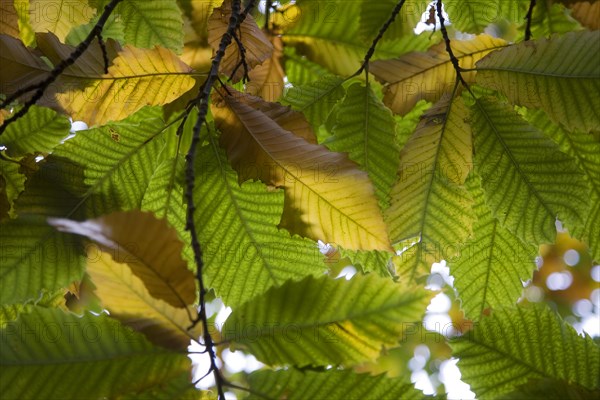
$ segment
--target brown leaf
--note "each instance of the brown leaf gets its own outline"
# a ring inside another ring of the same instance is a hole
[[[0,0],[0,34],[4,34],[9,35],[15,38],[19,38],[19,33],[18,18],[14,4],[14,0]]]
[[[151,213],[134,210],[125,212],[116,212],[97,218],[81,222],[57,218],[49,219],[49,223],[61,231],[85,236],[97,244],[102,251],[110,253],[115,261],[119,263],[125,263],[130,266],[134,274],[142,280],[152,296],[165,301],[175,307],[183,308],[195,301],[196,297],[195,281],[193,273],[187,268],[187,264],[181,256],[183,245],[176,232],[165,220],[158,219]]]
[[[284,85],[284,79],[285,73],[282,66],[283,48],[283,43],[281,38],[277,36],[272,36],[271,41],[274,49],[271,57],[263,63],[250,71],[249,76],[250,80],[246,86],[248,94],[260,96],[266,101],[275,101],[279,99],[283,93]]]
[[[241,179],[257,178],[266,183],[285,188],[284,225],[294,233],[340,245],[347,249],[364,250],[391,250],[384,223],[368,176],[349,160],[346,154],[331,152],[324,147],[307,141],[280,125],[278,119],[273,119],[269,113],[278,108],[257,98],[228,89],[236,96],[214,97],[212,110],[218,129],[222,132],[221,145],[226,149],[232,165],[238,170]]]
[[[236,31],[236,35],[242,44],[245,50],[245,60],[249,70],[262,63],[271,57],[273,50],[273,46],[266,36],[258,26],[251,15],[247,15],[244,20]],[[213,13],[209,19],[208,26],[208,41],[215,54],[217,52],[222,37],[227,31],[229,20],[232,11],[230,0],[225,0],[221,7],[214,9]],[[234,39],[226,49],[225,54],[220,65],[219,73],[230,77],[232,82],[236,83],[244,77],[244,68],[241,63],[242,59],[240,54],[239,47]]]
[[[600,1],[596,1],[592,3],[585,1],[583,1],[568,5],[571,10],[571,16],[580,22],[582,25],[591,30],[596,30],[600,29]]]

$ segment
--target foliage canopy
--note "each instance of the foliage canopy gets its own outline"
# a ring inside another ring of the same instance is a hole
[[[531,304],[523,300],[523,285],[533,277],[539,246],[554,242],[559,224],[588,246],[591,259],[600,262],[600,1],[446,0],[444,20],[440,1],[418,0],[309,0],[262,2],[231,0],[0,0],[0,340],[0,392],[2,399],[99,398],[190,399],[222,397],[225,390],[250,398],[287,399],[428,398],[412,385],[407,367],[386,374],[385,355],[423,338],[422,318],[433,295],[425,288],[432,262],[447,260],[454,282],[454,291],[469,326],[460,324],[454,337],[437,337],[458,362],[463,378],[479,398],[515,398],[557,395],[586,399],[600,395],[600,346],[586,334],[581,335],[546,303]],[[196,389],[188,353],[190,339],[205,345],[216,384],[212,391]],[[215,360],[228,348],[245,351],[266,365],[254,373],[230,374]],[[207,310],[218,298],[233,311],[223,326]],[[349,280],[334,278],[350,264],[360,271]],[[418,21],[434,32],[416,34]],[[317,240],[330,244],[329,251],[319,251]],[[86,129],[76,130],[72,121],[85,121]]]

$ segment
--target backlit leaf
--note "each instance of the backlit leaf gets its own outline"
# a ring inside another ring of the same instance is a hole
[[[391,191],[391,207],[384,212],[392,242],[396,243],[414,237],[420,237],[420,250],[409,257],[403,256],[403,265],[400,269],[408,271],[413,278],[428,272],[430,263],[453,255],[466,240],[471,231],[472,214],[470,197],[464,186],[465,179],[472,165],[472,147],[470,130],[465,123],[467,112],[460,98],[453,100],[448,96],[441,100],[425,112],[415,132],[401,151],[399,179]]]
[[[282,66],[283,51],[283,45],[280,37],[274,36],[270,39],[273,45],[273,49],[271,57],[264,62],[253,69],[249,73],[250,82],[246,86],[248,94],[257,95],[268,101],[275,101],[279,99],[283,93],[284,87],[284,79],[285,73]]]
[[[0,0],[0,34],[4,34],[9,35],[15,38],[19,38],[19,34],[18,17],[14,4],[14,0]]]
[[[444,3],[445,9],[452,24],[459,31],[470,33],[480,33],[490,24],[504,18],[514,22],[519,22],[523,21],[529,6],[529,0],[446,0]]]
[[[81,317],[56,309],[37,308],[28,314],[22,314],[17,321],[8,325],[1,332],[0,361],[3,377],[0,381],[0,390],[6,398],[32,399],[49,398],[72,399],[107,397],[113,398],[128,394],[137,394],[143,397],[145,391],[159,390],[171,381],[183,376],[189,378],[190,361],[184,354],[172,353],[161,348],[152,346],[145,338],[104,315],[96,317],[88,314]]]
[[[345,98],[336,108],[333,115],[335,116],[332,132],[333,136],[326,140],[324,144],[333,151],[348,153],[350,159],[354,161],[366,172],[373,183],[380,205],[385,206],[389,204],[389,192],[395,181],[395,176],[398,169],[400,150],[395,141],[395,121],[391,113],[377,97],[370,87],[356,83],[348,88]]]
[[[132,269],[133,273],[143,281],[151,295],[158,299],[164,300],[172,306],[185,308],[189,304],[193,303],[196,297],[195,281],[193,273],[187,269],[187,263],[180,257],[183,245],[179,240],[174,229],[170,228],[164,220],[157,219],[153,214],[135,211],[115,212],[98,218],[80,222],[64,219],[53,219],[48,222],[61,231],[84,236],[96,243],[102,251],[109,252],[117,263],[126,263]]]
[[[498,219],[493,217],[492,213],[485,201],[480,178],[474,174],[467,179],[468,188],[474,199],[474,212],[477,218],[473,227],[473,239],[461,250],[460,254],[456,259],[450,260],[450,270],[455,279],[454,286],[458,291],[465,316],[474,319],[481,317],[486,309],[514,305],[522,294],[524,282],[531,278],[536,265],[534,261],[537,251],[535,246],[527,245],[505,228]]]
[[[500,51],[492,53],[477,63],[477,82],[487,87],[501,91],[512,103],[533,108],[541,108],[547,112],[553,122],[559,123],[572,130],[578,130],[586,132],[596,129],[600,126],[600,97],[596,95],[600,90],[600,65],[597,61],[600,57],[600,46],[596,46],[600,38],[600,31],[569,32],[563,36],[516,44]]]
[[[462,373],[462,378],[481,398],[497,398],[510,392],[531,379],[541,379],[545,378],[558,379],[594,390],[600,388],[600,349],[589,336],[580,337],[575,330],[547,307],[537,305],[532,307],[495,310],[490,317],[482,319],[474,330],[461,337],[453,340],[450,344],[456,357],[460,359],[458,365]]]
[[[191,324],[197,313],[194,307],[176,308],[151,294],[142,280],[135,276],[128,264],[114,261],[120,254],[114,251],[106,252],[93,245],[88,245],[87,250],[87,263],[86,270],[96,287],[95,294],[101,299],[103,307],[109,311],[111,316],[119,320],[126,325],[142,333],[152,342],[167,348],[183,351],[187,349],[191,339],[197,340],[201,334],[201,325],[197,325],[192,331],[187,329]]]
[[[241,24],[237,32],[238,38],[242,44],[245,50],[245,60],[249,70],[269,59],[273,52],[273,46],[267,37],[259,28],[251,15],[247,15]],[[227,30],[232,9],[230,0],[225,0],[222,6],[213,10],[213,13],[209,19],[208,24],[208,41],[213,50],[213,55],[218,50],[222,37]],[[229,77],[233,83],[240,81],[244,76],[244,68],[239,47],[235,40],[232,40],[226,51],[219,68],[220,73]]]
[[[376,358],[380,353],[382,346],[396,346],[406,326],[420,320],[430,296],[424,289],[397,284],[390,280],[372,275],[356,275],[349,281],[344,279],[334,280],[328,277],[315,278],[310,277],[298,282],[288,282],[279,288],[275,288],[234,310],[223,328],[224,337],[239,347],[251,351],[258,359],[271,365],[290,364],[297,366],[351,365]]]
[[[68,91],[57,96],[59,101],[75,120],[84,120],[89,126],[102,125],[109,121],[121,120],[147,105],[164,105],[176,99],[193,87],[195,83],[194,79],[186,75],[192,70],[176,57],[173,53],[166,49],[158,47],[151,50],[138,49],[127,46],[122,50],[109,68],[108,73],[97,79],[89,81],[88,86],[81,90]]]
[[[341,245],[348,249],[381,250],[391,250],[383,225],[381,216],[369,178],[342,154],[330,152],[321,146],[310,143],[284,128],[257,107],[260,101],[240,94],[236,96],[225,96],[213,103],[213,113],[217,126],[222,133],[221,142],[226,149],[231,163],[240,173],[242,180],[251,176],[285,189],[286,200],[284,214],[285,226],[295,233]]]
[[[328,370],[321,372],[306,370],[289,369],[275,371],[263,370],[252,373],[248,378],[251,388],[255,394],[251,394],[248,399],[257,400],[262,398],[257,393],[269,393],[274,399],[300,400],[322,398],[326,398],[330,400],[358,400],[369,399],[394,400],[423,399],[423,393],[416,389],[407,378],[391,378],[382,374],[374,376],[366,373],[357,373],[346,370]]]
[[[582,224],[588,207],[589,190],[573,158],[559,151],[558,146],[520,117],[505,103],[485,98],[477,100],[471,107],[472,125],[474,135],[476,171],[481,175],[487,203],[500,223],[521,239],[528,243],[537,244],[554,241],[556,232],[555,221],[558,217],[569,229],[575,229]]]
[[[291,235],[284,230],[277,228],[284,206],[284,193],[280,190],[270,190],[261,182],[247,181],[239,185],[237,175],[229,165],[225,153],[218,147],[216,138],[210,136],[209,144],[199,149],[198,176],[195,195],[197,207],[196,216],[199,237],[205,256],[205,271],[209,285],[215,289],[217,295],[222,297],[226,305],[234,307],[264,292],[272,286],[280,286],[288,280],[299,280],[308,275],[322,275],[326,269],[322,261],[323,257],[314,242]]]
[[[454,86],[456,73],[445,48],[445,42],[433,46],[426,52],[412,52],[395,59],[373,61],[368,70],[379,80],[386,83],[384,103],[396,113],[403,115],[407,113],[422,99],[432,102],[439,100],[444,93],[451,92]],[[473,68],[476,62],[492,51],[506,46],[508,44],[503,40],[483,34],[469,40],[452,42],[452,49],[462,68]],[[463,72],[462,75],[466,82],[474,81],[474,72]]]
[[[29,8],[30,20],[31,25],[36,32],[53,32],[63,43],[70,30],[74,27],[87,23],[95,14],[94,8],[90,7],[87,0],[60,0],[50,2],[46,0],[30,0]]]

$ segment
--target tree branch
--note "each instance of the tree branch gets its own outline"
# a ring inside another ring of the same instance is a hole
[[[536,5],[536,0],[530,0],[529,8],[525,18],[526,19],[525,40],[526,41],[530,40],[532,36],[531,27],[532,21],[533,11]]]
[[[102,31],[106,22],[116,7],[122,0],[111,0],[111,2],[105,6],[104,10],[100,18],[86,38],[77,46],[67,59],[63,60],[50,72],[49,76],[40,82],[26,87],[16,92],[3,101],[0,105],[0,109],[6,108],[10,103],[27,93],[36,90],[31,99],[25,103],[23,107],[16,113],[5,121],[0,127],[0,135],[4,132],[9,125],[24,116],[35,103],[40,100],[47,89],[67,68],[75,63],[91,45],[94,38],[98,37],[101,42]]]
[[[353,76],[358,76],[364,69],[368,74],[368,64],[374,53],[376,47],[378,43],[401,10],[401,9],[405,2],[405,0],[400,0],[396,5],[392,11],[391,15],[388,19],[380,29],[377,35],[373,41],[364,58],[363,62],[361,66],[358,70]]]
[[[214,376],[219,400],[225,400],[223,388],[225,381],[216,362],[215,344],[210,333],[206,311],[206,299],[207,289],[204,282],[202,252],[194,219],[195,208],[194,199],[195,175],[195,159],[197,147],[199,142],[202,125],[206,122],[208,111],[210,96],[213,86],[219,78],[219,66],[225,54],[226,48],[231,44],[237,28],[255,1],[250,2],[242,14],[240,0],[232,0],[232,10],[227,30],[221,39],[218,49],[212,62],[209,74],[201,88],[198,95],[190,104],[198,106],[198,117],[193,129],[191,144],[186,157],[186,199],[187,205],[186,230],[190,231],[192,247],[196,264],[196,277],[199,287],[199,311],[197,320],[193,322],[192,327],[198,323],[202,322],[204,344],[210,359],[210,366],[209,370]],[[188,107],[187,113],[192,108]]]
[[[447,52],[450,58],[450,60],[457,74],[457,78],[464,86],[468,88],[468,85],[464,79],[462,75],[462,70],[460,66],[457,58],[454,54],[451,47],[451,42],[447,30],[445,26],[445,20],[443,16],[442,9],[442,0],[436,0],[436,8],[437,14],[440,24],[440,29],[442,33],[445,43]]]

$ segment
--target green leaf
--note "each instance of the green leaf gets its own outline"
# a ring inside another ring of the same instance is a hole
[[[594,390],[589,390],[577,384],[569,384],[565,381],[552,379],[530,379],[526,384],[522,385],[517,389],[502,397],[503,399],[512,400],[519,400],[523,399],[534,400],[562,400],[567,399],[582,400],[598,398],[600,395],[600,389]]]
[[[323,258],[315,242],[290,235],[287,231],[278,228],[284,206],[284,191],[268,189],[262,182],[247,181],[239,185],[237,175],[228,162],[224,153],[210,136],[209,143],[198,150],[197,178],[195,191],[196,223],[206,265],[204,269],[209,286],[214,288],[217,295],[223,297],[224,303],[234,307],[264,292],[272,286],[280,286],[288,280],[299,280],[309,275],[322,275],[325,270]]]
[[[472,218],[471,199],[463,185],[472,163],[471,157],[472,147],[470,131],[464,120],[467,112],[460,98],[453,100],[447,95],[425,113],[414,134],[402,150],[401,157],[400,176],[391,193],[392,203],[385,215],[392,243],[396,243],[414,237],[420,237],[419,251],[412,253],[412,257],[402,257],[401,275],[409,275],[413,278],[429,273],[430,263],[447,257],[451,257],[470,235]]]
[[[0,146],[6,146],[6,153],[11,157],[22,157],[28,153],[41,152],[45,153],[50,152],[53,148],[59,144],[62,139],[69,135],[70,125],[68,118],[58,114],[54,111],[44,107],[33,106],[26,115],[7,127],[6,131],[0,137]]]
[[[374,2],[366,0],[361,2],[359,26],[359,34],[363,42],[370,45],[377,35],[384,24],[389,18],[393,9],[398,2],[394,0],[385,0]],[[399,13],[384,35],[381,40],[396,40],[406,35],[411,35],[414,29],[427,9],[430,2],[429,0],[409,0],[404,2]]]
[[[81,278],[84,268],[83,250],[79,239],[63,233],[56,232],[45,220],[50,216],[63,216],[74,211],[77,200],[64,187],[62,182],[56,179],[53,173],[62,174],[61,170],[51,163],[47,163],[48,169],[40,170],[28,179],[25,190],[18,199],[15,206],[19,217],[1,226],[0,237],[2,244],[2,261],[0,265],[0,303],[7,304],[30,301],[38,298],[43,290],[53,291],[60,289]]]
[[[19,172],[20,166],[17,162],[11,162],[0,159],[0,221],[9,218],[17,217],[14,208],[14,202],[16,199],[24,189],[26,177]]]
[[[122,16],[125,28],[125,42],[139,48],[152,48],[157,45],[168,48],[179,54],[182,52],[184,35],[182,13],[178,6],[176,1],[166,1],[128,0],[123,2],[119,6],[119,11]]]
[[[319,398],[331,400],[344,400],[383,399],[395,400],[422,399],[424,396],[422,392],[416,389],[407,377],[401,378],[390,378],[382,374],[374,376],[366,373],[357,373],[347,370],[328,370],[321,372],[316,372],[308,370],[302,371],[295,369],[273,371],[263,370],[252,373],[248,378],[252,392],[247,400],[255,400],[262,399],[261,394],[268,394],[270,398],[293,400],[315,399]]]
[[[480,33],[490,24],[503,18],[513,22],[522,22],[528,9],[529,0],[445,0],[444,5],[449,17],[451,24],[459,31],[470,33]]]
[[[521,307],[510,309],[495,310],[490,317],[482,319],[472,331],[450,342],[454,356],[460,359],[458,363],[463,379],[480,398],[497,398],[514,390],[520,385],[527,383],[529,379],[539,379],[546,378],[563,380],[593,390],[600,388],[600,349],[589,336],[580,337],[575,330],[546,306],[533,306],[526,308]]]
[[[102,36],[104,40],[111,38],[121,43],[125,42],[125,38],[123,21],[114,14],[111,14],[104,26],[102,32]],[[83,41],[91,31],[98,21],[101,15],[97,15],[87,24],[74,27],[69,33],[65,39],[65,43],[74,46],[76,46]]]
[[[356,16],[361,14],[361,2],[355,1],[349,2],[338,0],[323,3],[312,1],[297,3],[284,14],[284,18],[293,19],[291,26],[284,30],[283,38],[286,45],[295,47],[298,54],[305,55],[308,59],[325,67],[335,74],[343,76],[351,75],[358,70],[371,43],[364,43],[359,37],[359,20]],[[424,50],[429,44],[427,36],[405,35],[399,39],[391,41],[384,41],[378,45],[374,54],[374,58],[393,58],[410,51]]]
[[[421,318],[430,297],[424,289],[397,284],[390,280],[372,275],[356,275],[349,281],[343,279],[333,280],[328,277],[317,278],[309,277],[299,282],[288,282],[279,288],[275,288],[234,310],[223,328],[224,337],[238,347],[247,349],[260,360],[268,364],[291,364],[299,366],[351,365],[376,358],[380,353],[382,346],[393,346],[397,345],[404,328]]]
[[[50,398],[70,399],[116,397],[126,394],[141,394],[148,390],[157,390],[182,376],[189,376],[190,362],[184,354],[172,353],[153,346],[140,335],[133,332],[105,315],[97,317],[87,314],[81,317],[56,309],[35,308],[30,314],[22,314],[16,322],[8,324],[1,332],[0,361],[3,377],[0,381],[0,392],[7,398],[31,399]]]
[[[567,132],[559,126],[552,123],[543,111],[530,111],[525,114],[525,118],[534,126],[554,140],[559,145],[560,150],[573,157],[584,174],[585,179],[591,189],[590,200],[591,207],[586,216],[583,228],[575,227],[570,232],[573,236],[584,239],[588,243],[592,256],[595,260],[600,261],[600,141],[589,134],[578,132]]]
[[[125,210],[139,208],[148,187],[163,156],[162,150],[166,147],[165,137],[175,133],[166,129],[161,109],[146,107],[123,121],[106,125],[102,127],[78,132],[76,136],[57,148],[52,155],[68,160],[83,169],[85,187],[80,207],[84,206],[88,217],[96,216],[118,210]],[[76,180],[74,175],[81,172],[76,168],[70,168],[64,172],[64,179],[71,182]]]
[[[475,148],[475,161],[476,171],[481,175],[487,203],[500,223],[527,243],[538,244],[554,241],[556,232],[555,225],[556,218],[561,219],[569,229],[576,229],[582,224],[588,207],[589,190],[573,158],[559,151],[558,146],[516,114],[508,104],[488,98],[477,99],[471,109]]]
[[[399,165],[399,148],[395,142],[395,121],[392,114],[370,88],[357,82],[348,88],[345,98],[335,109],[334,114],[333,136],[323,143],[334,152],[347,152],[351,160],[355,161],[363,170],[367,172],[374,186],[380,205],[384,208],[389,204],[389,192],[395,180],[395,175]]]
[[[316,78],[320,78],[324,75],[329,74],[328,70],[317,64],[310,61],[304,56],[298,55],[293,47],[284,47],[285,65],[285,71],[288,81],[295,86],[304,85],[308,84]]]
[[[451,272],[455,279],[454,286],[458,291],[461,301],[461,305],[466,317],[473,319],[481,317],[486,309],[514,305],[522,294],[523,286],[522,282],[531,279],[535,266],[534,259],[537,253],[537,247],[526,244],[501,225],[497,218],[493,217],[492,213],[485,201],[480,178],[472,173],[467,181],[467,186],[474,200],[474,212],[477,219],[473,227],[473,239],[462,249],[459,257],[449,263]]]
[[[555,33],[562,34],[572,31],[576,31],[581,29],[579,23],[572,18],[569,14],[569,11],[561,4],[555,4],[545,1],[541,1],[540,3],[536,3],[532,17],[531,28],[532,38],[537,39],[543,37],[547,37]]]
[[[339,77],[331,75],[324,75],[315,81],[298,87],[294,87],[288,90],[281,102],[285,105],[289,105],[295,110],[302,112],[314,127],[318,127],[326,121],[331,111],[339,100],[343,97],[345,92],[342,86],[344,80]]]
[[[490,54],[477,63],[477,82],[486,87],[498,90],[505,94],[512,103],[532,108],[541,108],[548,113],[553,122],[562,124],[571,130],[589,131],[598,129],[600,125],[600,95],[600,62],[600,46],[596,46],[600,39],[600,31],[569,32],[563,36],[524,42]]]

